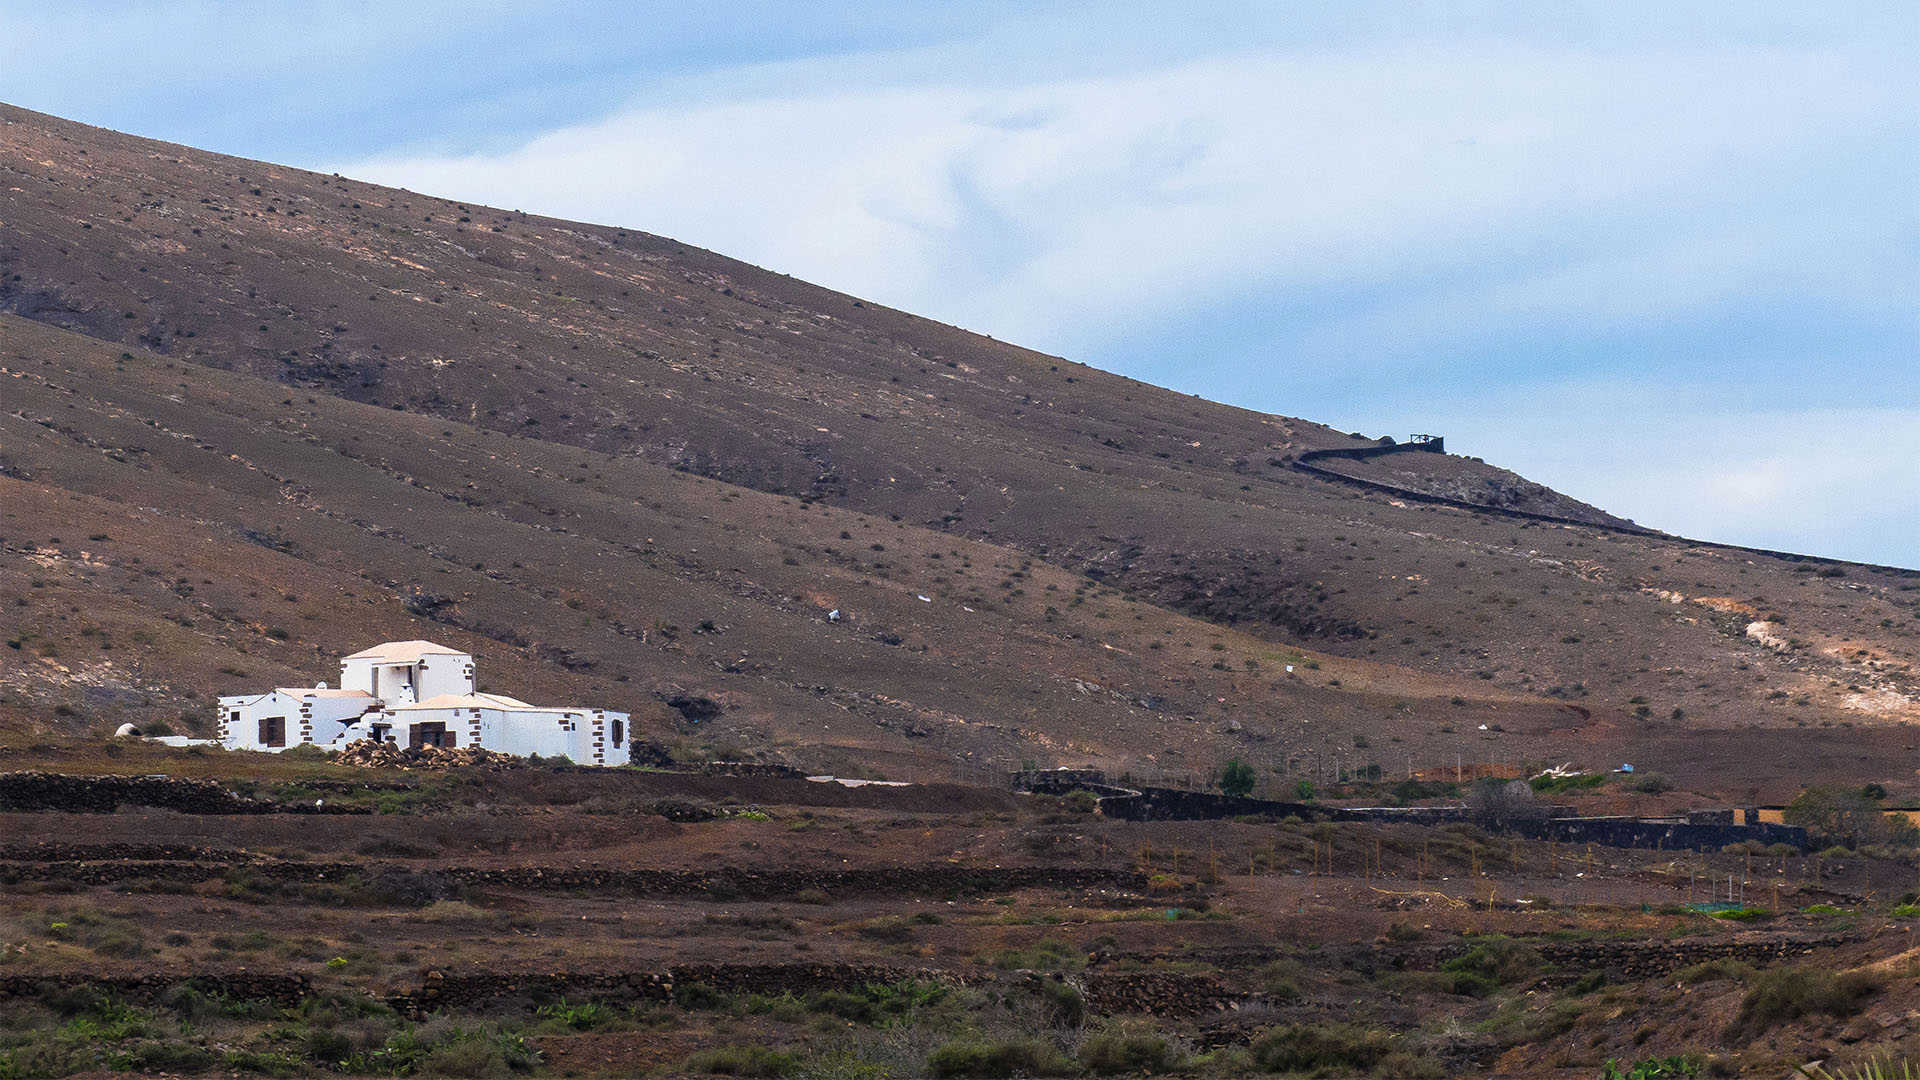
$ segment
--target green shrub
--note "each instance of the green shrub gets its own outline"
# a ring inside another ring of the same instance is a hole
[[[1052,971],[1079,970],[1085,966],[1086,960],[1085,954],[1071,943],[1057,938],[1048,938],[1028,948],[1004,950],[988,959],[991,966],[1004,970],[1029,970]]]
[[[1249,1048],[1254,1063],[1266,1071],[1275,1072],[1369,1071],[1389,1054],[1391,1037],[1386,1032],[1350,1025],[1285,1025],[1269,1029],[1254,1039]]]
[[[1615,1060],[1609,1059],[1602,1074],[1601,1080],[1675,1080],[1697,1076],[1700,1069],[1700,1060],[1693,1056],[1670,1056],[1657,1058],[1646,1058],[1634,1062],[1623,1071]]]
[[[1262,989],[1268,998],[1275,1001],[1292,1001],[1301,997],[1300,980],[1305,972],[1300,962],[1282,957],[1270,962],[1259,969],[1258,974]]]
[[[153,1073],[193,1073],[202,1071],[214,1063],[215,1056],[204,1048],[184,1041],[163,1040],[136,1043],[126,1051],[126,1065],[129,1071]]]
[[[674,989],[675,1003],[685,1010],[710,1010],[724,1007],[728,1001],[728,995],[705,984],[695,982],[677,984]]]
[[[1765,909],[1746,907],[1709,912],[1711,918],[1730,921],[1752,921],[1772,918],[1772,913]]]
[[[1435,971],[1405,971],[1384,974],[1377,982],[1381,989],[1394,993],[1413,996],[1443,994],[1481,998],[1489,997],[1498,990],[1499,984],[1489,978],[1469,972]]]
[[[1090,1036],[1083,1042],[1079,1056],[1080,1065],[1097,1075],[1134,1072],[1163,1073],[1179,1066],[1181,1056],[1174,1042],[1150,1022],[1141,1020],[1127,1020]]]
[[[1632,774],[1622,782],[1627,791],[1650,794],[1659,794],[1672,790],[1673,784],[1662,774],[1652,771],[1643,771]]]
[[[1450,1074],[1441,1062],[1427,1055],[1402,1050],[1388,1054],[1374,1070],[1374,1075],[1391,1080],[1445,1080]]]
[[[309,1031],[305,1041],[307,1056],[322,1065],[334,1065],[345,1062],[354,1051],[352,1040],[345,1034],[333,1028],[316,1028]]]
[[[882,1024],[930,1007],[947,996],[947,988],[935,982],[905,979],[898,982],[869,982],[853,990],[823,990],[798,1001],[789,995],[767,999],[757,999],[749,1004],[749,1011],[762,1011],[777,1018],[790,1005],[800,1005],[805,1009],[861,1024]]]
[[[1053,1076],[1070,1075],[1075,1069],[1074,1063],[1051,1044],[1038,1039],[1020,1039],[987,1043],[964,1038],[947,1043],[929,1053],[927,1060],[928,1069],[936,1078],[969,1077],[990,1078],[1023,1076]]]
[[[1218,787],[1223,794],[1232,797],[1245,797],[1251,795],[1256,783],[1257,775],[1253,766],[1236,758],[1230,758],[1222,768],[1217,780]]]
[[[1569,996],[1584,996],[1592,993],[1608,985],[1608,980],[1606,972],[1602,970],[1595,970],[1583,975],[1568,987]]]
[[[517,1037],[481,1031],[471,1032],[456,1029],[445,1041],[439,1043],[419,1058],[418,1075],[438,1077],[481,1078],[506,1077],[517,1071],[529,1069],[539,1063],[539,1055]]]
[[[1745,962],[1723,958],[1683,968],[1675,973],[1676,981],[1684,985],[1691,985],[1718,980],[1745,982],[1755,974],[1755,969]]]
[[[1086,1008],[1083,996],[1076,986],[1061,980],[1049,978],[1038,981],[1038,994],[1048,1007],[1054,1019],[1069,1026],[1077,1027],[1083,1024],[1086,1018]]]
[[[699,1052],[687,1058],[683,1066],[684,1072],[755,1078],[781,1078],[798,1071],[802,1063],[796,1054],[756,1045],[732,1045]]]
[[[1061,797],[1061,803],[1064,808],[1075,813],[1090,814],[1098,807],[1099,796],[1092,792],[1082,789],[1076,789]]]
[[[556,1021],[570,1029],[583,1031],[594,1030],[608,1026],[616,1017],[612,1010],[596,1002],[569,1003],[564,999],[538,1007],[537,1014],[544,1018]]]
[[[110,925],[94,930],[87,935],[86,945],[95,953],[104,956],[126,959],[132,959],[147,955],[153,951],[148,945],[145,936],[137,927],[122,925]]]
[[[1604,774],[1594,774],[1582,773],[1569,776],[1555,776],[1547,775],[1537,776],[1529,780],[1529,784],[1536,793],[1554,795],[1589,791],[1604,785],[1610,778]]]
[[[1494,938],[1477,945],[1461,956],[1445,961],[1441,967],[1443,972],[1476,976],[1503,985],[1509,984],[1533,976],[1542,970],[1544,964],[1538,952],[1524,944],[1503,938]]]
[[[1849,1016],[1859,1011],[1862,1002],[1880,987],[1880,978],[1862,971],[1837,975],[1816,966],[1777,967],[1760,973],[1752,979],[1730,1031],[1736,1038],[1756,1035],[1780,1023],[1808,1015]]]

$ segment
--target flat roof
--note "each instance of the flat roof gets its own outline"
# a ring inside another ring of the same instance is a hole
[[[465,695],[448,694],[435,696],[413,704],[392,707],[389,711],[456,708],[475,709],[490,709],[514,711],[578,711],[568,709],[540,707],[502,695],[477,693]]]

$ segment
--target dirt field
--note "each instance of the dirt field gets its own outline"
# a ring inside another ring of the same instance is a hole
[[[497,774],[366,774],[380,791],[417,793],[401,813],[199,815],[127,806],[117,813],[0,813],[0,1060],[17,1075],[54,1075],[94,1066],[266,1073],[633,1075],[1050,1075],[1173,1069],[1227,1077],[1290,1068],[1332,1074],[1592,1077],[1606,1061],[1684,1055],[1725,1075],[1775,1076],[1799,1061],[1883,1050],[1906,1039],[1912,919],[1890,911],[1918,882],[1911,863],[1881,859],[1655,852],[1518,842],[1472,828],[1229,822],[1117,822],[1088,813],[1088,801],[958,787],[849,789],[801,781],[529,769]],[[255,797],[290,802],[345,769],[263,761],[278,770],[252,786]],[[1767,914],[1730,922],[1687,909],[1728,892]],[[1827,980],[1784,1005],[1749,1002],[1797,972]],[[1784,1009],[1757,1039],[1745,1031],[1755,1008]]]

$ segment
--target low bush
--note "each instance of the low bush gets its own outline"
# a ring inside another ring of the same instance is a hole
[[[948,995],[947,987],[928,981],[902,980],[888,984],[866,983],[852,991],[822,991],[811,993],[803,1000],[786,995],[770,999],[753,999],[755,1003],[765,1001],[764,1011],[771,1015],[789,1012],[788,1004],[797,1005],[808,1011],[830,1015],[858,1023],[880,1025],[936,1005]]]
[[[1089,1036],[1082,1044],[1079,1055],[1080,1064],[1089,1071],[1103,1075],[1135,1072],[1164,1073],[1181,1065],[1181,1055],[1174,1041],[1150,1022],[1141,1020],[1127,1020]]]
[[[1406,971],[1389,973],[1380,977],[1377,983],[1384,991],[1410,996],[1444,994],[1480,998],[1488,997],[1497,991],[1500,986],[1494,980],[1468,972],[1432,971]]]
[[[1086,1008],[1083,996],[1077,987],[1060,979],[1050,978],[1039,980],[1036,988],[1039,996],[1049,1009],[1055,1021],[1073,1027],[1084,1024],[1086,1017]]]
[[[1071,943],[1061,939],[1052,938],[1043,940],[1028,948],[1005,950],[988,958],[989,965],[1004,970],[1031,970],[1054,971],[1079,970],[1085,966],[1086,960],[1085,954]]]
[[[1442,1062],[1430,1056],[1403,1050],[1388,1054],[1374,1070],[1374,1075],[1391,1080],[1445,1080],[1450,1074]]]
[[[1623,1068],[1613,1059],[1609,1059],[1602,1074],[1601,1080],[1676,1080],[1694,1077],[1699,1074],[1701,1063],[1697,1056],[1677,1056],[1640,1059]]]
[[[705,984],[694,982],[676,984],[673,992],[676,1005],[688,1010],[709,1010],[723,1008],[728,1004],[728,997],[725,993]]]
[[[1489,1018],[1478,1025],[1478,1030],[1490,1035],[1502,1046],[1513,1046],[1550,1039],[1567,1031],[1576,1024],[1587,1007],[1586,1000],[1554,999],[1542,1009],[1522,995],[1505,1001]],[[1610,991],[1603,991],[1599,1001],[1604,1004]]]
[[[616,1014],[605,1006],[596,1002],[570,1003],[563,998],[559,1001],[539,1006],[536,1014],[572,1030],[585,1031],[595,1030],[609,1026],[616,1018]]]
[[[1533,777],[1528,783],[1536,793],[1554,795],[1587,792],[1604,785],[1609,779],[1608,775],[1583,773],[1569,776],[1559,776],[1545,775]]]
[[[1649,794],[1660,794],[1672,790],[1673,783],[1657,771],[1641,771],[1630,775],[1621,784],[1627,791]]]
[[[1249,1048],[1253,1062],[1262,1069],[1272,1072],[1309,1072],[1370,1071],[1391,1053],[1391,1037],[1387,1032],[1351,1025],[1285,1025],[1268,1029],[1253,1040]]]
[[[1259,968],[1258,974],[1261,987],[1268,998],[1275,1001],[1293,1001],[1301,996],[1300,981],[1304,975],[1304,969],[1298,961],[1281,957]]]
[[[489,921],[494,917],[488,911],[467,902],[455,900],[439,900],[431,903],[408,916],[408,920],[438,923],[449,923]]]
[[[777,1078],[789,1076],[800,1069],[802,1061],[796,1054],[756,1045],[733,1045],[703,1051],[690,1056],[684,1061],[683,1070],[688,1073],[755,1078]]]
[[[991,1078],[1021,1076],[1067,1076],[1076,1071],[1075,1063],[1050,1043],[1037,1039],[1019,1039],[990,1042],[963,1039],[949,1042],[933,1050],[927,1057],[927,1067],[933,1076],[942,1078],[959,1077]]]
[[[1595,970],[1587,973],[1568,986],[1568,992],[1569,996],[1584,996],[1592,993],[1608,985],[1609,981],[1605,970]]]
[[[1881,986],[1881,979],[1869,973],[1853,972],[1838,975],[1809,965],[1768,969],[1753,977],[1729,1033],[1736,1037],[1754,1036],[1780,1023],[1809,1015],[1850,1016],[1859,1011],[1863,1002]]]
[[[1682,985],[1692,985],[1719,980],[1727,980],[1745,982],[1755,974],[1755,969],[1745,962],[1723,958],[1683,968],[1677,971],[1673,977]]]
[[[1503,938],[1495,938],[1479,944],[1461,956],[1445,961],[1442,965],[1442,972],[1476,976],[1503,985],[1519,981],[1539,973],[1545,965],[1537,951],[1521,943]]]

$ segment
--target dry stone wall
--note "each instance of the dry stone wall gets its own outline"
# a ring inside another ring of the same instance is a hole
[[[193,814],[216,815],[275,813],[314,813],[318,814],[369,813],[369,809],[332,805],[282,804],[239,796],[213,781],[163,776],[81,776],[39,772],[0,773],[0,810],[112,813],[123,806],[151,807]]]
[[[456,885],[546,891],[612,892],[625,895],[747,897],[779,897],[817,889],[832,895],[1001,892],[1027,888],[1146,890],[1146,874],[1126,869],[1042,865],[980,866],[940,863],[916,865],[846,868],[688,869],[518,866],[510,867],[435,867],[431,874]],[[46,844],[29,846],[29,858],[0,863],[0,882],[67,881],[88,885],[106,885],[134,879],[197,882],[220,878],[236,868],[234,862],[191,859],[99,859],[61,858],[66,849],[77,855],[98,855],[97,851]],[[341,882],[364,876],[378,882],[385,874],[413,872],[405,867],[382,863],[296,861],[261,859],[241,863],[247,873],[268,881],[299,883]],[[196,851],[205,859],[231,853]]]

